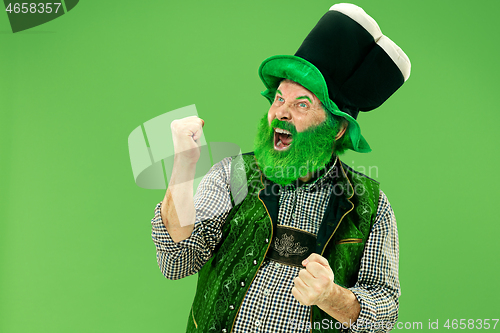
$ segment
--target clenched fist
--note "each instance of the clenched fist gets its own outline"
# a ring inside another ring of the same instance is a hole
[[[294,280],[294,286],[292,289],[293,296],[303,305],[317,305],[321,307],[325,304],[329,303],[335,295],[337,286],[334,282],[334,275],[326,258],[323,257],[318,254],[314,253],[302,262],[302,264],[305,268],[300,271],[298,276]]]
[[[200,139],[202,135],[202,128],[204,125],[204,121],[196,116],[191,116],[182,119],[174,120],[171,124],[171,128],[174,147],[175,155],[175,159],[184,164],[195,164],[198,160],[200,156]]]

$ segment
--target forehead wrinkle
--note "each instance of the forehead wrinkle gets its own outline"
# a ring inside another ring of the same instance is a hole
[[[280,84],[277,89],[276,92],[283,96],[283,93],[278,89],[280,88],[282,83],[288,83],[292,85],[298,86],[304,89],[306,94],[307,93],[311,95],[307,96],[309,95],[303,95],[295,98],[298,99],[304,98],[308,99],[311,104],[314,104],[313,100],[318,100],[319,104],[321,104],[321,103],[314,93],[313,93],[308,89],[300,84],[294,81],[288,79],[284,79]]]

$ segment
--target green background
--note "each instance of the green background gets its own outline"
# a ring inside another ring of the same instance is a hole
[[[145,190],[135,185],[128,155],[127,138],[133,129],[157,115],[194,103],[204,121],[207,142],[229,141],[250,152],[258,121],[268,108],[268,102],[258,94],[264,88],[256,72],[261,61],[274,54],[293,54],[312,27],[333,3],[321,0],[305,1],[154,1],[81,1],[71,12],[43,25],[13,35],[6,14],[0,14],[0,162],[0,332],[183,332],[196,286],[196,276],[177,281],[166,280],[158,270],[149,224],[156,204],[163,198],[164,190]],[[400,322],[421,321],[426,329],[429,321],[439,320],[440,330],[446,319],[476,319],[499,318],[498,256],[499,252],[498,200],[499,180],[498,135],[499,116],[498,107],[499,1],[401,0],[362,0],[355,2],[376,19],[385,34],[395,41],[412,60],[412,73],[408,82],[378,110],[359,116],[362,132],[374,150],[368,154],[347,153],[343,161],[358,169],[376,166],[379,175],[371,173],[381,184],[397,215],[400,241]]]

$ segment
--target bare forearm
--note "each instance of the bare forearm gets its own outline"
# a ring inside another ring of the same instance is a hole
[[[171,237],[175,242],[179,242],[189,237],[194,229],[195,215],[196,217],[193,198],[193,184],[196,167],[196,163],[185,163],[179,160],[175,160],[171,178],[163,201],[161,207],[161,212],[162,220]]]
[[[360,313],[360,305],[355,295],[349,290],[341,287],[337,285],[334,285],[333,295],[323,304],[318,306],[324,311],[341,323],[346,323],[348,327],[350,324],[354,324],[358,317]]]

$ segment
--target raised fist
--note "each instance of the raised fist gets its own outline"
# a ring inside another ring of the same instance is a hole
[[[196,116],[190,116],[182,119],[174,120],[171,124],[171,128],[175,154],[175,159],[182,163],[197,163],[200,156],[200,139],[202,135],[202,128],[204,125],[204,121],[200,118]]]

